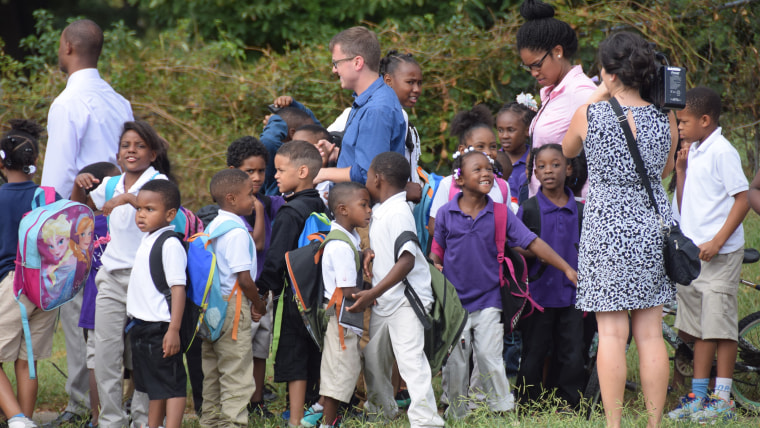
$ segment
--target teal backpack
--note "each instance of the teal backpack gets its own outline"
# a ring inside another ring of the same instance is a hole
[[[188,241],[187,271],[188,275],[187,294],[186,304],[197,306],[197,312],[198,320],[196,324],[197,335],[206,341],[215,342],[221,335],[229,301],[235,295],[237,311],[232,333],[233,340],[237,340],[237,333],[240,309],[242,305],[242,292],[237,282],[227,300],[222,296],[221,287],[214,246],[215,240],[233,229],[239,228],[247,232],[243,225],[231,220],[223,222],[210,233],[200,233],[192,236]],[[249,239],[249,253],[252,261],[254,255],[254,245],[252,239]]]

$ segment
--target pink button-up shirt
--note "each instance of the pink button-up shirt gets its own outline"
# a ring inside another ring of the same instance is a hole
[[[561,144],[570,124],[572,117],[577,109],[584,104],[596,88],[594,82],[584,74],[581,66],[577,65],[572,67],[559,84],[542,88],[540,92],[542,106],[531,125],[531,135],[532,147],[536,148],[551,143]],[[531,171],[531,181],[529,187],[529,197],[534,196],[537,192],[540,184]],[[587,191],[587,185],[583,188],[582,196],[585,200]]]

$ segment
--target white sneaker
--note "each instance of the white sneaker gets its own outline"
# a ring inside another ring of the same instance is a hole
[[[24,416],[17,416],[11,418],[7,420],[8,428],[38,428],[36,424],[30,419]]]

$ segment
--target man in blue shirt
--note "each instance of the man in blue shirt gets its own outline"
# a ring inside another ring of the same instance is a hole
[[[373,158],[379,153],[394,151],[403,154],[407,127],[397,95],[379,76],[380,48],[376,35],[365,27],[353,27],[339,33],[329,42],[332,56],[333,72],[339,76],[342,88],[353,90],[355,99],[346,126],[337,168],[322,168],[315,179],[316,183],[328,180],[335,182],[353,181],[365,184],[367,179],[367,171]]]

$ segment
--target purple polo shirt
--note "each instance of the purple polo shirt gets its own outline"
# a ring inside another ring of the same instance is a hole
[[[474,219],[461,211],[458,204],[462,193],[441,207],[437,214],[434,241],[431,250],[443,260],[443,273],[454,285],[465,309],[472,312],[491,307],[502,308],[500,292],[499,269],[495,239],[494,201],[486,195],[487,205]],[[511,210],[507,209],[507,244],[511,247],[520,247],[527,248],[536,237],[517,217]]]
[[[260,251],[256,250],[257,262],[257,272],[254,281],[257,281],[262,273],[266,254],[268,251],[271,243],[272,227],[273,220],[276,214],[285,202],[284,198],[281,196],[269,196],[271,203],[270,209],[267,211],[265,208],[265,244],[263,250]],[[255,211],[247,218],[244,216],[240,216],[250,234],[253,230],[253,225],[248,220],[255,222],[255,218],[256,212]],[[257,198],[261,201],[261,196],[257,194]]]
[[[566,205],[559,207],[550,201],[540,190],[536,195],[541,217],[541,238],[573,268],[577,270],[579,235],[577,205],[571,190],[566,187],[565,192],[569,198]],[[561,271],[551,266],[547,266],[542,276],[530,283],[530,294],[535,301],[545,307],[555,308],[573,306],[576,300],[576,287]],[[542,264],[534,259],[529,262],[529,276],[535,275]],[[517,215],[522,219],[524,209],[520,208]]]
[[[512,164],[513,168],[512,173],[507,181],[509,185],[512,197],[517,198],[519,197],[521,188],[527,181],[526,170],[527,162],[527,158],[530,148],[528,149],[517,162]]]

